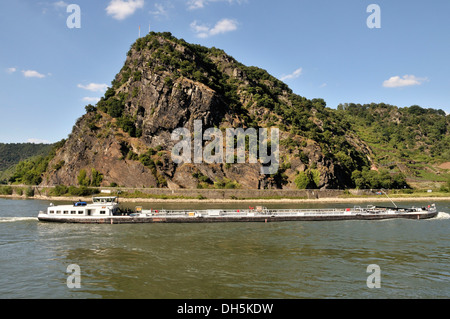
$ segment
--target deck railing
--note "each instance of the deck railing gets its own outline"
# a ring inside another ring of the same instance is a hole
[[[355,207],[351,209],[280,209],[274,210],[264,209],[259,211],[247,209],[243,210],[216,210],[214,214],[210,212],[214,210],[167,210],[149,211],[143,210],[141,213],[156,216],[181,217],[210,216],[218,216],[222,217],[231,216],[251,216],[252,214],[259,215],[276,216],[283,215],[281,216],[316,215],[321,214],[332,215],[351,214],[363,212],[367,210],[360,207]]]

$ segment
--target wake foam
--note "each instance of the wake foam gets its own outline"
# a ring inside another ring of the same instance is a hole
[[[433,219],[442,219],[442,220],[446,219],[450,219],[450,214],[448,213],[443,212],[439,212],[437,216]]]
[[[10,223],[14,222],[29,221],[38,221],[38,218],[36,217],[0,217],[0,223]]]

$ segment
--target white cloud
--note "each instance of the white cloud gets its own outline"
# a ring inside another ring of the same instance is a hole
[[[101,98],[95,97],[84,97],[82,100],[85,102],[93,103],[97,103],[100,99]]]
[[[280,78],[281,81],[284,81],[299,78],[302,73],[303,69],[302,68],[298,68],[292,73],[288,75],[285,75]]]
[[[33,70],[24,70],[22,72],[26,78],[45,78],[45,75]]]
[[[30,138],[26,141],[29,143],[38,144],[52,144],[49,141],[35,138]]]
[[[44,2],[39,2],[37,3],[42,9],[42,14],[53,13],[57,12],[60,16],[64,16],[62,14],[66,9],[69,5],[67,2],[63,1],[55,1],[51,2],[47,1],[42,1]]]
[[[63,1],[56,1],[58,2],[54,2],[53,5],[56,8],[67,8],[67,7],[69,4]]]
[[[237,30],[237,25],[238,25],[237,21],[228,19],[222,19],[216,24],[212,30],[210,30],[210,34],[213,35],[230,32],[233,31]]]
[[[204,38],[208,37],[209,29],[210,31],[209,27],[203,25],[199,25],[198,26],[197,21],[195,21],[191,23],[191,30],[192,28],[195,33],[197,33],[198,38],[199,37]]]
[[[107,90],[108,86],[107,84],[103,84],[91,83],[87,85],[78,84],[77,87],[80,88],[93,92],[103,92]]]
[[[138,9],[143,8],[144,4],[144,0],[112,0],[109,4],[106,9],[107,14],[112,16],[115,20],[123,20],[132,15]]]
[[[406,75],[402,77],[398,76],[394,76],[387,80],[383,82],[383,87],[390,88],[394,88],[412,86],[420,85],[424,82],[429,80],[426,78],[419,78],[413,75]]]
[[[204,38],[237,30],[238,24],[239,23],[235,20],[227,19],[223,19],[218,22],[217,22],[215,26],[211,28],[205,25],[201,25],[197,24],[197,21],[192,22],[190,26],[197,35],[200,38]]]
[[[16,68],[12,67],[11,68],[7,68],[6,71],[6,73],[11,74],[16,72],[18,70]]]
[[[156,17],[168,17],[168,9],[169,7],[172,8],[172,5],[168,4],[155,3],[154,6],[154,10],[148,12],[151,14],[155,16]]]
[[[191,0],[189,1],[188,2],[188,9],[192,10],[197,9],[204,8],[204,7],[207,2],[207,0]]]
[[[188,8],[189,10],[193,10],[200,9],[204,8],[205,6],[212,2],[227,2],[231,4],[234,3],[239,3],[239,4],[245,1],[246,0],[190,0],[187,2]]]

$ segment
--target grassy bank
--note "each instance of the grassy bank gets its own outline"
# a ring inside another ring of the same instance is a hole
[[[374,192],[348,191],[325,191],[312,190],[306,193],[299,192],[297,197],[292,195],[296,192],[282,191],[256,191],[246,190],[247,194],[251,194],[253,196],[239,196],[238,193],[218,191],[214,192],[205,192],[194,190],[173,190],[173,191],[157,189],[129,189],[125,190],[115,189],[108,189],[106,193],[102,193],[100,189],[96,188],[59,187],[41,188],[26,186],[0,186],[0,197],[6,198],[27,199],[34,199],[58,201],[76,201],[80,199],[89,200],[94,196],[118,196],[122,202],[204,202],[227,203],[233,202],[272,203],[302,203],[309,202],[313,203],[346,202],[385,202],[389,200],[384,194],[378,195]],[[389,197],[397,201],[450,201],[450,193],[442,191],[433,191],[393,190],[389,192]],[[162,194],[155,193],[156,191],[167,192]]]
[[[279,203],[285,204],[308,203],[330,203],[366,203],[368,204],[383,203],[390,201],[386,198],[378,197],[354,197],[352,198],[330,198],[308,199],[239,199],[235,200],[213,199],[205,199],[201,200],[197,199],[169,199],[147,198],[120,198],[120,202],[125,203],[131,203],[135,202],[144,203],[213,203],[221,204],[240,203],[247,205],[248,204],[275,204]],[[91,197],[70,197],[66,196],[62,197],[34,196],[33,198],[25,197],[0,195],[0,198],[19,199],[29,199],[68,202],[75,202],[79,200],[90,201]],[[408,202],[412,201],[417,202],[429,202],[430,204],[442,201],[450,201],[450,197],[398,197],[393,199],[396,202]]]

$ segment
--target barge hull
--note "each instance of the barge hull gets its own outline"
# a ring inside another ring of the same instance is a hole
[[[342,215],[314,216],[246,216],[224,217],[166,217],[162,216],[142,217],[117,216],[101,218],[57,218],[40,216],[38,221],[45,222],[68,223],[91,224],[138,224],[177,223],[215,223],[258,222],[262,223],[304,221],[337,221],[360,220],[377,220],[404,219],[423,220],[433,218],[437,216],[438,212],[430,212],[428,213],[386,214],[388,215],[378,214]]]

